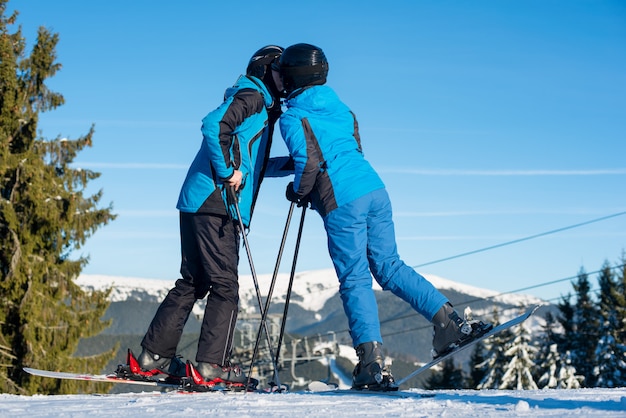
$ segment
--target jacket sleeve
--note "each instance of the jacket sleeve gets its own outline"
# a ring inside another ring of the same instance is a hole
[[[227,100],[203,119],[201,129],[211,163],[218,177],[223,180],[230,178],[237,167],[239,159],[238,152],[237,133],[241,125],[250,115],[260,112],[264,107],[264,102],[261,94],[251,89],[243,89]]]
[[[285,156],[281,157],[273,157],[268,159],[267,165],[265,173],[265,177],[285,177],[294,174],[294,159],[290,156]]]
[[[301,119],[286,112],[281,118],[280,123],[281,133],[294,161],[294,190],[298,196],[303,197],[307,196],[313,189],[320,168],[323,164],[317,141],[313,134],[307,119]]]

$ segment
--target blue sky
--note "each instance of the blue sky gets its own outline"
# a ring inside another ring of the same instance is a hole
[[[77,164],[103,173],[89,191],[104,190],[103,205],[112,202],[119,219],[97,231],[80,253],[91,256],[84,273],[168,279],[177,279],[180,259],[176,203],[180,186],[201,141],[200,119],[220,104],[224,91],[244,70],[251,53],[265,44],[289,45],[303,41],[322,47],[330,62],[329,83],[358,116],[365,156],[381,174],[392,199],[398,247],[403,260],[420,271],[480,287],[506,292],[576,276],[581,267],[593,273],[606,261],[616,265],[626,247],[626,214],[529,240],[435,263],[442,259],[601,218],[626,211],[626,4],[622,1],[538,0],[516,1],[303,1],[245,2],[180,1],[122,1],[11,0],[7,9],[20,11],[18,22],[31,46],[40,25],[60,34],[57,56],[63,68],[47,85],[65,96],[66,105],[40,117],[41,136],[78,138],[95,125],[94,146],[78,155]],[[272,273],[289,206],[284,197],[285,179],[265,179],[248,236],[256,269],[259,274]],[[298,261],[299,271],[331,268],[321,221],[316,213],[308,212]],[[555,298],[572,290],[568,280],[526,291],[541,297]],[[281,271],[289,271],[300,211],[295,213]],[[286,149],[278,132],[271,154],[284,156]],[[241,274],[250,274],[245,253],[241,252]]]

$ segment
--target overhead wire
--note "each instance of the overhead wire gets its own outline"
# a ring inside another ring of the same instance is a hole
[[[444,258],[413,266],[410,268],[417,269],[426,266],[478,253],[494,249],[537,238],[575,228],[598,222],[620,216],[626,215],[626,211],[624,211],[583,222],[533,235],[498,244],[467,252]],[[570,277],[544,282],[531,286],[501,293],[500,295],[519,292],[550,285],[570,280],[573,279]],[[322,292],[331,288],[330,286],[322,286],[310,291],[312,293]]]
[[[534,239],[576,228],[603,221],[621,216],[626,215],[626,210],[612,214],[571,225],[528,236],[475,250],[421,264],[411,267],[417,269],[426,266],[467,256]],[[489,297],[462,302],[461,305],[469,305],[481,301],[491,299],[508,294],[513,294],[566,281],[572,281],[579,276],[571,276],[565,278],[544,282],[534,285],[518,289],[500,293]],[[418,315],[415,311],[409,314],[380,321],[380,325],[394,321],[409,318]],[[387,335],[394,335],[424,328],[419,326],[419,328],[401,331]],[[349,330],[336,331],[338,333],[349,332]],[[623,265],[611,268],[623,268]],[[601,271],[597,271],[589,274],[596,274]]]
[[[561,279],[556,280],[511,291],[499,293],[491,296],[476,298],[461,302],[457,305],[464,306],[468,306],[483,301],[497,298],[509,294],[517,293],[551,284],[567,281],[571,281],[575,280],[580,276],[576,275]],[[402,334],[408,332],[429,328],[432,326],[430,325],[418,327],[385,334],[384,336],[388,336]],[[380,322],[381,324],[403,319],[407,319],[419,315],[415,312],[399,317],[391,318]],[[626,264],[609,267],[611,270],[624,268]],[[593,275],[601,273],[603,269],[592,272],[584,273],[588,275]],[[563,300],[564,296],[550,299],[551,300]],[[341,333],[345,331],[337,331]],[[594,291],[598,293],[598,290]]]
[[[552,230],[502,243],[467,252],[448,257],[417,265],[412,267],[415,269],[450,260],[491,250],[509,245],[515,244],[537,238],[557,233],[602,221],[624,215],[626,215],[626,211],[621,212],[594,219],[580,223]]]
[[[483,252],[534,239],[576,228],[614,218],[620,216],[626,215],[626,211],[623,211],[587,221],[555,229],[487,247],[424,263],[411,267],[415,269],[434,264]],[[478,302],[497,298],[509,294],[513,294],[522,292],[567,281],[575,280],[579,275],[559,279],[540,283],[538,284],[496,294],[491,296],[472,299],[457,303],[458,305],[467,306]],[[400,330],[395,332],[385,333],[382,337],[387,337],[430,328],[431,324],[414,328]],[[390,318],[380,321],[381,325],[399,320],[407,319],[418,315],[417,311],[409,314]],[[333,331],[337,334],[349,333],[348,329]],[[624,268],[624,264],[615,266],[610,269]],[[592,275],[600,273],[602,270],[585,274]],[[327,290],[328,288],[319,289],[318,287],[317,291]],[[559,299],[563,300],[563,296]]]

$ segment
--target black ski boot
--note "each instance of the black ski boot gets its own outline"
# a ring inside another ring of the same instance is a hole
[[[359,360],[353,372],[353,389],[364,389],[376,391],[393,391],[399,389],[396,385],[389,369],[384,366],[384,358],[381,348],[382,344],[375,341],[361,344],[355,348]]]
[[[493,328],[494,325],[471,319],[471,311],[467,311],[463,319],[459,316],[450,303],[445,303],[435,315],[432,320],[434,327],[432,357],[436,358],[449,352],[483,335]]]
[[[137,362],[142,371],[155,375],[164,374],[171,377],[181,378],[186,376],[186,364],[178,357],[169,358],[163,357],[144,348],[137,359]]]
[[[225,366],[209,363],[199,362],[195,368],[192,363],[188,361],[187,366],[187,375],[190,380],[194,390],[216,390],[220,387],[232,390],[255,390],[258,384],[258,380],[251,378],[249,387],[247,386],[248,378],[238,365],[232,365],[229,361]]]
[[[131,380],[152,381],[160,381],[176,383],[180,382],[186,375],[186,369],[185,365],[179,357],[169,358],[162,358],[144,349],[138,358],[134,356],[132,350],[128,349],[126,364],[119,364],[116,373],[117,377]]]

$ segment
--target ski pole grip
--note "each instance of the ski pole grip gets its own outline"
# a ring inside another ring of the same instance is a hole
[[[226,186],[227,198],[233,204],[237,202],[237,195],[234,186],[228,185]]]

